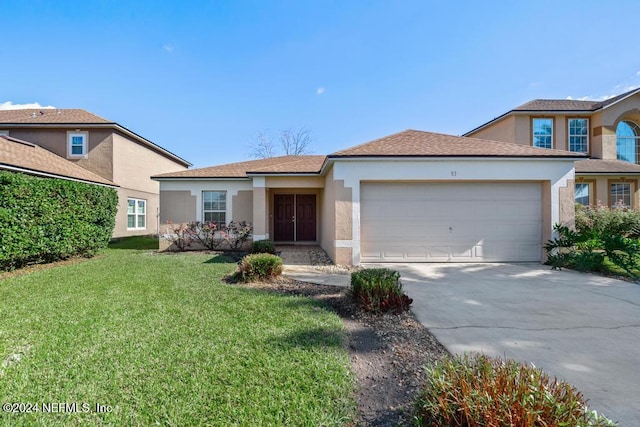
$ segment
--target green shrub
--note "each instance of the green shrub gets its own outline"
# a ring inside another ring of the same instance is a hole
[[[75,256],[91,256],[101,249],[106,247],[113,231],[118,200],[116,190],[111,188],[66,180],[35,177],[23,174],[4,171],[0,171],[0,228],[0,269],[7,270],[21,267],[30,264],[51,262]]]
[[[365,269],[351,273],[351,279],[350,286],[352,298],[359,301],[365,311],[378,312],[385,312],[389,311],[400,312],[408,310],[413,300],[403,293],[400,281],[400,274],[396,271],[384,268],[376,268],[374,269]]]
[[[611,208],[604,206],[587,207],[580,205],[576,205],[575,218],[575,228],[578,233],[597,234],[610,234],[633,238],[640,238],[640,211],[622,207]]]
[[[276,255],[263,253],[256,254],[251,254],[246,256],[241,260],[239,268],[242,279],[246,281],[263,280],[271,279],[280,275],[283,267],[282,259]]]
[[[569,384],[552,379],[546,374],[532,366],[521,364],[511,360],[506,361],[481,355],[466,355],[447,358],[427,368],[426,373],[428,382],[419,395],[415,407],[415,418],[417,426],[558,426],[610,426],[615,425],[604,417],[588,410],[582,394]]]
[[[252,243],[252,253],[264,253],[275,254],[276,252],[274,243],[270,240],[257,240]]]
[[[612,265],[617,272],[633,277],[637,276],[640,265],[640,245],[638,238],[640,227],[640,213],[635,211],[623,208],[610,209],[600,206],[588,209],[578,204],[576,208],[576,229],[572,230],[565,226],[556,224],[554,228],[556,236],[545,245],[548,263],[554,268],[566,267],[582,271],[609,272]]]

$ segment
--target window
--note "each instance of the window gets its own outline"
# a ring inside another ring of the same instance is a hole
[[[580,204],[584,206],[590,206],[591,202],[590,197],[591,187],[590,183],[575,183],[575,203]]]
[[[569,119],[568,123],[569,151],[587,153],[588,151],[588,135],[589,123],[587,118],[575,118],[573,119]]]
[[[9,136],[9,131],[7,130],[0,130],[0,135]]]
[[[88,132],[67,132],[68,144],[68,157],[83,157],[87,155],[88,136]]]
[[[127,198],[128,206],[127,215],[127,229],[146,229],[146,200]]]
[[[203,221],[207,222],[226,223],[226,191],[203,191]]]
[[[609,202],[610,207],[632,207],[632,194],[631,183],[617,182],[610,183]]]
[[[636,123],[628,121],[622,121],[617,125],[616,132],[616,143],[617,159],[620,160],[633,163],[640,164],[640,149],[639,145],[640,137],[640,128]]]
[[[533,133],[533,146],[548,149],[552,148],[553,130],[553,119],[549,118],[534,118],[532,123]]]

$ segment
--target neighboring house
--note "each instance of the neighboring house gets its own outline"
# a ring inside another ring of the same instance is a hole
[[[490,139],[544,148],[553,148],[588,154],[591,159],[576,162],[575,202],[586,205],[626,206],[636,208],[640,207],[640,113],[640,89],[635,89],[604,101],[558,100],[535,100],[524,104],[468,132],[464,136]]]
[[[190,165],[187,161],[168,151],[122,126],[81,109],[0,110],[0,134],[32,142],[80,167],[96,174],[118,186],[119,205],[113,237],[151,234],[158,232],[159,188],[158,183],[150,179],[150,175],[185,170]]]
[[[101,185],[113,188],[118,188],[115,184],[109,180],[102,177],[28,141],[25,141],[5,135],[0,135],[0,169],[32,175],[36,176],[74,181],[97,185]]]
[[[586,154],[507,143],[408,130],[325,156],[284,156],[157,175],[152,178],[160,182],[161,220],[179,223],[191,221],[250,221],[254,227],[254,240],[269,238],[278,243],[319,244],[337,264],[357,264],[363,262],[408,261],[423,262],[542,261],[543,255],[542,243],[551,237],[553,224],[572,221],[574,212],[573,192],[574,162],[586,158]]]

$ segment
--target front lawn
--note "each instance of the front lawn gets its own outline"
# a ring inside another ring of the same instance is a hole
[[[236,267],[222,256],[202,254],[160,255],[143,251],[108,249],[105,254],[89,261],[37,271],[0,281],[0,403],[23,403],[29,405],[11,408],[24,410],[36,408],[41,412],[12,414],[0,412],[0,425],[325,425],[343,425],[352,419],[354,405],[349,360],[342,346],[345,332],[339,318],[310,299],[275,295],[223,284],[220,279]]]

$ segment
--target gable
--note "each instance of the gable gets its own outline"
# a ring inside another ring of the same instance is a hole
[[[8,136],[0,136],[0,168],[35,175],[74,180],[90,183],[112,186],[116,186],[113,182],[98,175],[63,158],[33,143]]]
[[[82,109],[46,109],[41,109],[0,110],[0,129],[11,131],[15,129],[27,130],[44,129],[49,129],[61,132],[79,129],[86,131],[100,129],[121,134],[147,149],[155,152],[184,167],[192,166],[187,161],[119,124]]]

